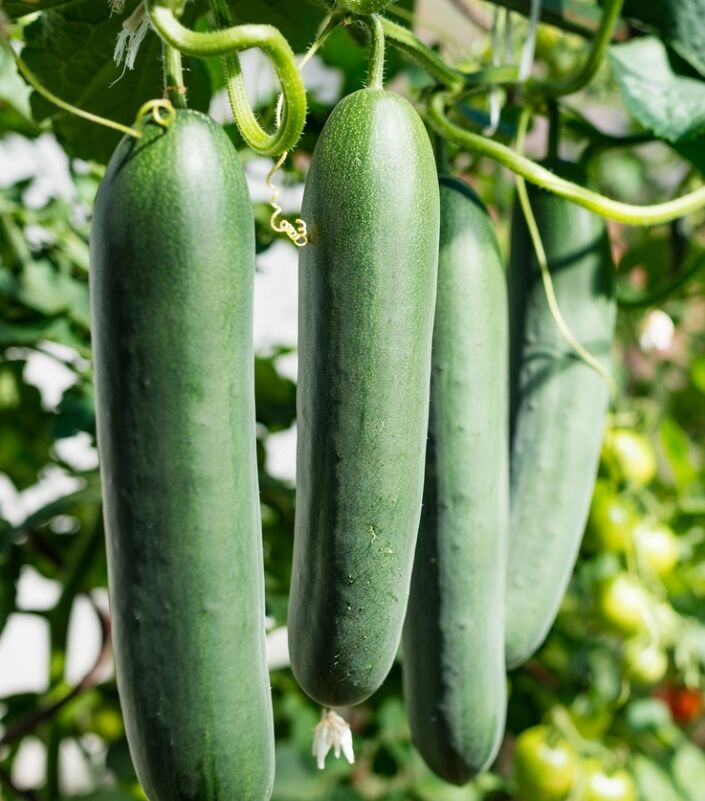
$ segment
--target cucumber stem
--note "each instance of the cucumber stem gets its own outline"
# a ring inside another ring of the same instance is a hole
[[[673,200],[652,205],[642,206],[617,201],[562,178],[503,144],[459,127],[448,119],[444,108],[453,98],[449,92],[441,91],[432,97],[428,109],[428,118],[433,128],[444,137],[462,147],[490,157],[528,181],[590,210],[603,217],[631,225],[649,226],[669,222],[705,207],[705,186]]]
[[[384,79],[385,53],[385,34],[380,15],[376,14],[371,16],[368,22],[370,37],[368,79],[368,87],[379,90],[383,89]]]
[[[164,41],[162,44],[165,91],[166,95],[174,107],[183,109],[187,108],[186,97],[186,89],[184,80],[181,53]]]
[[[291,47],[279,30],[270,25],[247,25],[231,26],[213,32],[195,32],[183,26],[176,16],[169,0],[145,0],[151,24],[162,39],[185,55],[202,58],[224,56],[227,83],[236,122],[244,140],[258,154],[268,156],[278,155],[292,148],[298,140],[304,127],[307,108],[306,91]],[[280,82],[285,102],[280,126],[271,135],[260,126],[248,99],[238,53],[249,48],[259,48],[272,62]],[[210,0],[218,20],[229,21],[228,7],[224,0]]]
[[[599,27],[593,39],[590,51],[584,64],[573,76],[553,81],[530,80],[527,85],[529,94],[546,98],[556,97],[568,95],[578,91],[591,82],[600,67],[617,27],[619,22],[624,0],[605,0]]]

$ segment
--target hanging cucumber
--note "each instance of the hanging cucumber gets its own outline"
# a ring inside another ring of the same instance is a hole
[[[506,685],[504,655],[504,617],[508,504],[508,339],[507,294],[505,272],[492,220],[476,195],[460,181],[442,177],[440,256],[433,347],[429,433],[422,514],[404,633],[404,691],[414,743],[429,766],[444,780],[463,785],[491,764],[503,739],[506,708]]]
[[[137,772],[150,801],[266,801],[270,796],[273,773],[273,739],[270,691],[264,651],[263,571],[255,449],[252,324],[254,261],[254,224],[243,171],[226,133],[208,118],[194,111],[178,111],[168,129],[149,121],[141,139],[124,138],[110,162],[97,197],[91,240],[91,289],[99,445],[104,496],[110,591],[117,678],[129,744]]]
[[[511,459],[509,560],[507,595],[506,657],[509,668],[524,663],[542,644],[556,616],[576,560],[595,481],[609,395],[607,384],[594,368],[586,364],[562,336],[549,309],[536,258],[521,210],[517,206],[514,216],[509,274],[511,337],[510,380]],[[558,305],[571,332],[586,349],[607,366],[615,330],[614,268],[605,223],[588,211],[543,190],[531,187],[528,194],[546,253]],[[583,183],[585,179],[573,165],[552,163],[551,169],[564,177]]]
[[[438,254],[439,192],[432,147],[420,118],[404,97],[378,89],[364,89],[345,98],[333,112],[318,141],[306,185],[302,216],[310,225],[311,243],[301,251],[300,284],[297,491],[294,557],[289,614],[289,635],[292,669],[303,690],[325,707],[360,703],[381,685],[396,656],[405,612],[420,513],[428,417],[431,347]]]

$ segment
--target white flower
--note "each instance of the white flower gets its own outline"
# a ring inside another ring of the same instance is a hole
[[[124,61],[126,69],[134,69],[135,61],[141,44],[149,29],[150,24],[144,3],[140,3],[132,14],[123,22],[121,31],[118,36],[114,53],[114,60],[118,65]]]
[[[675,331],[675,326],[673,321],[668,314],[661,310],[656,309],[650,312],[644,320],[640,328],[639,337],[639,342],[641,349],[645,352],[665,352],[670,348],[673,342]]]
[[[350,728],[346,721],[332,710],[323,710],[321,719],[314,730],[312,753],[316,760],[318,769],[324,769],[327,754],[333,748],[335,757],[339,758],[342,753],[350,765],[355,761],[354,757],[352,735]]]

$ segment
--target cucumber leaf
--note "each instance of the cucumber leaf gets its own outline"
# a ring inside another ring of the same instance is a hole
[[[655,37],[641,37],[625,44],[611,46],[610,51],[610,60],[614,76],[628,111],[643,126],[671,144],[693,139],[705,131],[705,82],[696,75],[687,63]]]

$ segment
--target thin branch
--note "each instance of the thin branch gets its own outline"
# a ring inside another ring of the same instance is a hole
[[[98,617],[101,628],[101,645],[96,658],[91,668],[79,682],[59,700],[49,706],[36,710],[25,719],[8,728],[0,740],[0,746],[7,745],[26,736],[33,731],[42,723],[51,719],[64,707],[83,692],[97,685],[99,673],[110,652],[111,634],[111,625],[109,615],[100,608],[92,596],[88,594],[88,598]]]

